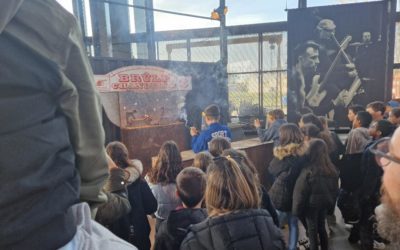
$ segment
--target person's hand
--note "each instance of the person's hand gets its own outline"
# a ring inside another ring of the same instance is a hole
[[[254,121],[254,125],[256,128],[260,128],[261,127],[261,123],[259,119],[255,119]]]
[[[191,136],[193,136],[198,135],[198,131],[196,127],[190,127],[190,132]]]

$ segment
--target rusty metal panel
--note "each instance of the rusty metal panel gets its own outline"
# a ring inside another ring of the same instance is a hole
[[[128,147],[130,158],[135,158],[141,160],[144,166],[144,171],[144,175],[151,166],[151,157],[157,155],[161,146],[164,142],[168,140],[172,140],[176,142],[178,146],[181,151],[190,149],[190,136],[188,130],[183,123],[179,123],[170,125],[149,127],[136,129],[121,129],[121,136],[122,142]]]

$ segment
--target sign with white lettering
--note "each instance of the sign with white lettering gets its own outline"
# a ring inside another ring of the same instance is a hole
[[[131,91],[133,92],[144,93],[160,91],[188,91],[192,89],[191,80],[191,76],[181,76],[162,68],[151,66],[128,66],[112,71],[105,75],[95,75],[96,88],[101,92],[126,92]]]

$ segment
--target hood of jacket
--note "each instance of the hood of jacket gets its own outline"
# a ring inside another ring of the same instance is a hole
[[[181,241],[186,236],[188,229],[190,225],[199,223],[203,221],[208,217],[206,209],[197,208],[199,209],[181,208],[183,209],[172,210],[167,220],[167,227],[168,233],[176,239],[181,238]]]
[[[130,184],[134,182],[140,178],[142,174],[143,170],[143,165],[141,161],[136,159],[134,159],[130,161],[130,165],[124,169],[129,173],[129,177],[127,180],[128,184]]]
[[[273,153],[275,157],[279,160],[281,160],[286,157],[291,156],[301,156],[305,154],[306,148],[305,144],[290,143],[290,144],[283,146],[278,146],[274,148],[274,152]]]
[[[11,1],[2,1],[0,11],[0,34],[2,33],[7,25],[12,19],[18,11],[24,0],[13,0]]]

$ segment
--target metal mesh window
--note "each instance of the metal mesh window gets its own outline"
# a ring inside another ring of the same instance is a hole
[[[174,41],[162,41],[158,42],[158,49],[157,47],[158,53],[158,59],[161,60],[185,61],[189,60],[188,59],[187,54],[187,41],[185,40],[176,40]]]
[[[191,39],[190,42],[190,47],[191,61],[196,62],[216,62],[221,59],[220,58],[220,43],[219,38],[208,38],[204,39]]]

